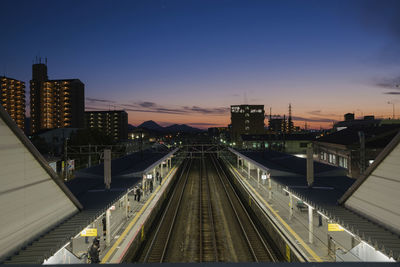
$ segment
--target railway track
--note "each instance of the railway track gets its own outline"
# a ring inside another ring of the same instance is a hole
[[[142,260],[144,262],[163,262],[165,258],[169,242],[179,209],[184,191],[186,186],[189,174],[190,169],[192,164],[192,160],[187,160],[184,164],[183,169],[178,182],[170,199],[160,220],[161,222],[156,229],[155,235],[150,243],[150,247],[147,251]]]
[[[249,249],[255,262],[274,262],[278,261],[277,257],[274,252],[271,246],[267,243],[265,241],[248,213],[240,200],[228,178],[220,162],[214,157],[212,157],[212,162],[218,173],[218,176],[222,184],[223,184],[224,190],[229,200],[229,202],[236,216],[235,217],[240,226],[242,233],[245,237]]]
[[[200,192],[199,196],[200,198],[199,202],[200,206],[199,219],[199,262],[218,262],[218,253],[217,249],[216,236],[214,224],[214,220],[212,207],[208,173],[204,158],[201,159],[200,175],[199,184]]]
[[[222,165],[214,156],[198,159],[187,159],[183,164],[182,171],[157,225],[155,225],[152,235],[147,242],[141,255],[137,256],[135,261],[142,262],[193,262],[246,261],[265,262],[278,261],[271,247],[264,239],[253,222],[232,186]]]

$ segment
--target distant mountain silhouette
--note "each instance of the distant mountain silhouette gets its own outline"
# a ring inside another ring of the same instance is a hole
[[[146,121],[139,125],[138,128],[144,128],[149,130],[164,131],[164,127],[163,127],[159,125],[155,122],[152,120],[148,120],[150,121]]]
[[[165,127],[163,127],[151,120],[144,122],[138,126],[136,127],[138,128],[142,128],[150,130],[155,131],[166,133],[173,133],[178,132],[193,133],[202,132],[203,130],[196,128],[183,124],[175,124]]]

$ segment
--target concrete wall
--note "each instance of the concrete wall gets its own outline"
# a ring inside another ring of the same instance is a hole
[[[60,221],[78,211],[77,207],[71,201],[42,166],[34,156],[9,127],[1,117],[0,119],[0,212],[1,216],[0,225],[0,260],[22,246]]]

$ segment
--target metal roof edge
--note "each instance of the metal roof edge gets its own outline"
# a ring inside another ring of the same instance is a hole
[[[240,157],[245,159],[250,162],[254,165],[255,165],[261,169],[266,170],[264,171],[269,171],[269,168],[268,168],[248,157],[242,154],[234,149],[230,148],[228,148],[229,151],[239,156]]]
[[[380,164],[390,153],[400,142],[400,130],[397,134],[390,142],[382,151],[377,157],[374,161],[367,169],[365,173],[366,174],[361,175],[354,183],[343,195],[338,201],[339,204],[344,204],[351,195],[361,186],[372,173]]]
[[[162,162],[167,158],[176,153],[179,149],[180,148],[175,148],[174,150],[170,152],[166,155],[152,164],[142,171],[142,173],[146,173]]]
[[[67,196],[78,209],[78,210],[82,210],[83,208],[82,204],[78,200],[67,187],[64,183],[50,167],[47,162],[41,154],[22,131],[15,123],[13,120],[0,104],[0,118],[2,118],[6,124],[16,136],[28,150],[53,180]]]

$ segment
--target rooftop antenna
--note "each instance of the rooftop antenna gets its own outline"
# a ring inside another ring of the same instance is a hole
[[[270,112],[269,117],[270,121],[272,117],[272,107],[270,107]]]

